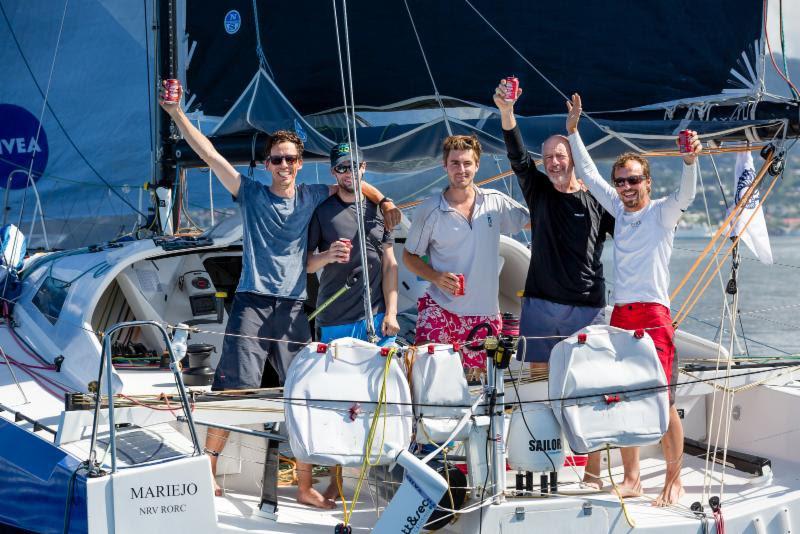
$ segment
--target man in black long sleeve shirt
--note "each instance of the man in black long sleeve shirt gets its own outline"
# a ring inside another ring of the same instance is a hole
[[[526,351],[519,355],[534,368],[546,369],[553,346],[562,339],[590,324],[605,322],[605,288],[601,256],[606,234],[613,234],[614,220],[589,193],[575,176],[568,140],[562,136],[551,136],[542,146],[543,164],[546,174],[538,170],[525,147],[513,113],[514,101],[505,101],[506,89],[502,81],[495,92],[494,101],[500,111],[508,157],[518,180],[531,214],[532,229],[531,262],[526,280],[519,334],[526,337]]]

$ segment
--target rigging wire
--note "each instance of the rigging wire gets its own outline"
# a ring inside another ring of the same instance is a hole
[[[338,12],[336,6],[336,0],[332,0],[335,30],[343,96],[346,127],[347,141],[351,151],[351,167],[356,199],[355,203],[361,260],[364,297],[363,302],[364,307],[367,338],[371,340],[376,338],[373,315],[369,268],[367,259],[366,234],[364,223],[363,196],[361,187],[362,183],[358,150],[357,129],[357,116],[356,116],[351,65],[352,63],[349,44],[349,33],[346,0],[342,0],[343,4],[342,8],[343,14],[345,45],[346,49],[350,105],[351,115],[348,115],[348,94],[345,82],[345,71],[340,40]],[[352,137],[351,134],[351,117],[352,119]]]
[[[33,82],[40,94],[45,100],[46,107],[61,130],[65,138],[70,145],[76,152],[80,158],[107,188],[135,212],[146,218],[146,215],[138,210],[132,203],[118,192],[115,187],[110,184],[89,161],[76,144],[52,107],[45,97],[45,94],[38,82],[17,38],[12,26],[1,1],[0,2],[0,11],[8,27],[13,40],[23,62]]]
[[[775,70],[778,74],[788,85],[792,93],[796,99],[800,97],[797,87],[792,83],[788,77],[788,70],[786,75],[781,71],[776,62],[772,50],[769,37],[768,26],[767,27],[768,15],[767,11],[768,0],[763,0],[763,32],[765,39],[771,62]],[[783,46],[783,27],[782,4],[782,0],[779,1],[780,12],[780,20],[779,20],[782,48]],[[784,63],[785,61],[785,53],[784,55]]]
[[[434,95],[442,113],[447,132],[450,137],[454,134],[450,123],[440,94],[438,89],[431,69],[419,34],[407,0],[403,0],[413,30],[426,68],[434,91]]]
[[[489,28],[497,34],[500,39],[504,42],[530,67],[552,88],[567,102],[571,99],[543,73],[492,24],[469,0],[465,0],[466,4],[480,17]],[[630,147],[638,153],[643,153],[645,151],[623,135],[618,133],[607,127],[602,125],[592,117],[582,110],[581,115],[585,117],[601,131],[616,138],[621,142]]]

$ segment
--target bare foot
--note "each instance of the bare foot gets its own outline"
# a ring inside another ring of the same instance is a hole
[[[581,483],[581,486],[588,489],[602,490],[603,486],[603,483],[601,479],[591,476],[584,476],[584,477]]]
[[[336,482],[332,480],[329,485],[323,493],[323,497],[331,501],[336,502],[340,497],[339,491]]]
[[[685,493],[684,489],[680,480],[674,482],[665,486],[659,495],[652,503],[653,506],[664,507],[677,503]]]
[[[642,489],[641,482],[638,480],[634,482],[630,482],[624,481],[617,485],[617,491],[619,495],[623,498],[629,498],[638,497],[642,495]]]
[[[223,495],[223,490],[218,484],[216,480],[217,479],[212,479],[213,483],[214,495],[218,497]]]
[[[332,509],[336,506],[334,501],[325,497],[312,487],[306,491],[299,491],[297,498],[298,503],[320,509]]]

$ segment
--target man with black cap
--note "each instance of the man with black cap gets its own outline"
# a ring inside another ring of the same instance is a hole
[[[331,171],[338,185],[338,191],[317,207],[309,226],[307,272],[312,273],[322,270],[317,301],[318,307],[346,284],[348,276],[362,265],[360,251],[353,156],[349,143],[341,143],[333,148],[330,153]],[[365,199],[362,203],[367,261],[367,272],[361,276],[368,276],[375,333],[380,338],[378,344],[382,345],[392,343],[399,328],[396,317],[397,307],[398,272],[390,229],[386,228],[379,205]],[[320,328],[320,341],[325,342],[344,337],[367,339],[366,316],[362,281],[340,296],[317,315],[316,323]],[[362,179],[367,166],[360,149],[356,158],[358,162],[358,178]],[[385,196],[381,203],[389,201]]]

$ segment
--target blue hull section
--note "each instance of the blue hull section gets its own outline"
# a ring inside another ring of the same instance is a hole
[[[8,421],[0,419],[0,509],[0,524],[6,524],[41,533],[64,533],[65,523],[69,522],[68,533],[84,533],[88,531],[85,470],[80,469],[80,461],[49,442]],[[70,492],[71,497],[67,503]]]

